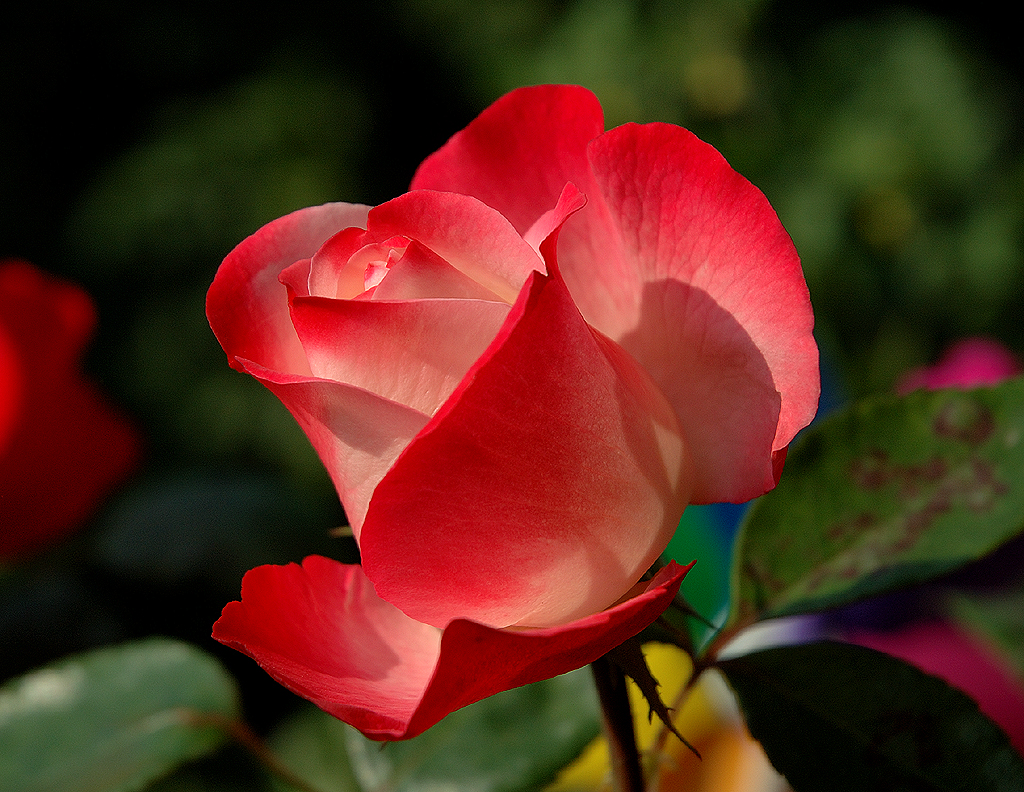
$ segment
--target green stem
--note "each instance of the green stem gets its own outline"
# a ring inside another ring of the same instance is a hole
[[[606,657],[602,657],[590,664],[602,709],[605,729],[609,744],[612,770],[617,792],[644,792],[643,773],[636,741],[633,718],[629,700],[625,674]]]
[[[185,715],[192,724],[199,727],[211,726],[222,731],[247,750],[270,772],[286,784],[301,792],[323,792],[309,784],[286,768],[269,749],[260,737],[243,722],[211,713],[205,713],[188,710]]]

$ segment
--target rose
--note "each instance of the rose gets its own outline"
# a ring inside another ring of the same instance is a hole
[[[108,492],[134,468],[139,454],[139,438],[130,423],[83,377],[79,358],[95,324],[95,309],[89,296],[77,286],[56,278],[21,260],[0,261],[0,559],[13,559],[37,551],[81,525]]]
[[[501,99],[420,166],[410,192],[375,208],[337,204],[303,210],[271,223],[240,244],[225,260],[208,294],[207,316],[233,367],[257,377],[283,401],[307,433],[338,489],[361,551],[361,568],[314,556],[298,565],[258,567],[243,579],[241,601],[226,606],[213,636],[255,658],[276,680],[372,737],[395,740],[415,735],[453,710],[493,693],[570,670],[597,658],[653,621],[674,597],[684,570],[670,564],[648,582],[637,582],[666,546],[687,503],[749,499],[775,486],[788,442],[813,416],[819,388],[809,300],[794,248],[764,196],[729,167],[718,153],[681,128],[665,124],[629,125],[606,132],[595,96],[578,87],[544,86],[516,91]]]

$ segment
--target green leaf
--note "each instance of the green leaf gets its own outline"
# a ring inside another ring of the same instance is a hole
[[[313,789],[330,790],[334,792],[362,792],[362,788],[356,778],[348,752],[348,740],[352,739],[352,727],[312,706],[305,706],[280,724],[270,736],[269,745],[272,752],[289,772],[300,778]],[[275,778],[272,785],[276,792],[294,792],[293,787]]]
[[[1012,747],[1006,735],[982,713],[969,697],[940,680],[886,654],[858,646],[827,642],[771,649],[718,663],[738,697],[752,735],[760,742],[772,763],[789,781],[796,792],[860,792],[864,790],[958,792],[1020,792],[1024,787],[1024,760]]]
[[[422,792],[441,789],[464,789],[479,792],[524,792],[544,787],[600,733],[600,720],[592,680],[587,668],[548,680],[498,694],[455,712],[417,738],[383,745],[365,738],[354,729],[311,707],[280,727],[271,738],[271,747],[291,771],[318,788],[355,792],[361,789],[386,789],[390,792]]]
[[[856,601],[884,591],[933,578],[986,554],[1022,531],[1024,519],[1024,378],[995,387],[966,391],[918,391],[904,397],[882,396],[866,399],[812,427],[793,448],[778,487],[754,503],[741,528],[733,568],[732,624],[812,611]]]
[[[90,651],[47,666],[10,681],[0,689],[0,788],[8,792],[115,792],[137,790],[186,761],[208,754],[222,743],[225,733],[199,721],[205,718],[235,719],[239,708],[234,681],[216,660],[187,644],[166,639],[149,640]]]

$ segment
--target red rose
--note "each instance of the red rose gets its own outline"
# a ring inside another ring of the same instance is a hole
[[[79,359],[95,325],[95,311],[89,296],[78,287],[51,276],[22,261],[0,262],[0,559],[11,559],[39,549],[80,526],[114,485],[120,482],[136,465],[140,442],[133,428],[83,376]]]
[[[809,297],[793,246],[764,197],[709,147],[678,126],[632,124],[606,132],[595,96],[578,87],[541,86],[507,94],[422,164],[408,193],[376,208],[337,204],[302,210],[263,227],[227,256],[208,294],[207,316],[233,367],[254,375],[278,395],[303,427],[333,477],[361,550],[362,568],[311,557],[301,566],[259,567],[243,580],[242,601],[227,605],[213,635],[250,655],[285,685],[374,738],[399,739],[417,734],[456,708],[498,691],[568,671],[595,659],[653,621],[671,600],[685,571],[673,564],[648,583],[637,583],[665,547],[687,503],[748,499],[774,487],[787,444],[813,416],[819,390]]]

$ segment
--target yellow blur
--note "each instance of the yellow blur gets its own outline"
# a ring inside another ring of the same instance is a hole
[[[758,743],[750,738],[723,680],[712,672],[703,675],[678,709],[675,724],[678,730],[702,754],[700,760],[670,733],[666,737],[657,716],[649,723],[647,704],[636,685],[629,681],[631,701],[639,746],[642,754],[650,792],[783,792],[789,788],[767,761]],[[612,789],[608,749],[605,739],[601,737],[594,741],[575,762],[564,770],[545,792],[602,792]],[[653,675],[659,682],[663,701],[672,708],[692,672],[692,664],[687,654],[676,646],[649,643],[643,648]]]

